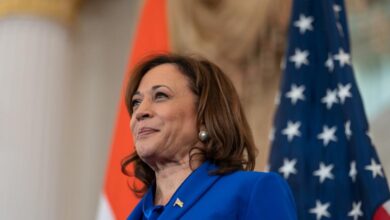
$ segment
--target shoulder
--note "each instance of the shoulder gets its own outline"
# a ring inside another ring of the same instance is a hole
[[[222,184],[230,186],[230,190],[232,189],[242,196],[245,204],[243,212],[247,219],[255,219],[261,216],[262,218],[269,219],[282,219],[295,220],[296,216],[295,203],[289,187],[285,180],[278,174],[271,172],[236,171],[221,178]]]
[[[246,171],[236,171],[231,173],[230,173],[223,176],[222,179],[224,181],[234,181],[231,183],[238,184],[243,184],[247,186],[252,185],[271,183],[271,184],[281,182],[285,182],[283,178],[279,175],[275,173],[271,172],[266,172]]]
[[[266,201],[265,196],[270,195],[270,196],[280,194],[282,194],[289,198],[291,197],[291,193],[288,185],[282,177],[278,174],[271,172],[240,171],[236,171],[231,173],[223,175],[216,184],[217,188],[221,191],[229,191],[231,195],[238,197],[247,202],[258,199],[261,199],[262,201]],[[259,198],[254,198],[260,194]]]
[[[245,171],[239,170],[241,171],[237,171],[230,173],[226,174],[226,176],[236,177],[248,179],[266,178],[278,178],[279,176],[279,175],[273,172],[267,172],[249,171]]]

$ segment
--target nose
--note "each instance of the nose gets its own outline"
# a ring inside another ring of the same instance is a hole
[[[143,100],[138,107],[135,113],[135,117],[137,121],[141,121],[152,117],[151,107],[149,102],[147,100]]]
[[[140,112],[142,113],[137,113],[136,116],[137,121],[141,121],[145,119],[150,118],[150,116],[151,116],[149,112]]]

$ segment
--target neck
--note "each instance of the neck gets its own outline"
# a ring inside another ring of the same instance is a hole
[[[172,196],[187,177],[191,174],[193,170],[200,166],[200,162],[192,162],[190,167],[190,165],[188,158],[180,162],[170,163],[162,165],[155,167],[156,183],[155,201],[155,205],[166,205]]]

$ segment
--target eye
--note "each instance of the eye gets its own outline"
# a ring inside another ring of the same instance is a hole
[[[162,92],[156,92],[155,96],[155,100],[163,100],[168,98],[168,95]]]
[[[137,108],[140,104],[142,100],[138,99],[133,99],[131,102],[131,103],[133,110]]]

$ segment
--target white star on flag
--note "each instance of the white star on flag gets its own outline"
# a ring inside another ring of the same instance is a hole
[[[370,139],[371,141],[373,138],[371,132],[368,130],[367,129],[366,134]]]
[[[371,164],[366,166],[365,165],[365,169],[371,171],[373,176],[374,179],[377,175],[378,175],[382,177],[383,177],[383,174],[381,165],[376,163],[374,159],[372,157],[371,162]]]
[[[288,179],[290,174],[296,174],[297,172],[296,168],[295,170],[295,165],[297,161],[298,160],[294,159],[290,160],[286,158],[285,157],[282,168],[281,166],[278,171],[281,173],[283,173],[284,178],[287,179]]]
[[[338,21],[336,22],[336,26],[341,37],[344,37],[344,33],[342,24]]]
[[[294,22],[294,26],[298,27],[300,32],[300,34],[304,34],[306,31],[307,30],[313,30],[312,22],[314,21],[313,17],[311,16],[307,16],[307,18],[304,14],[300,14],[299,18],[300,19]]]
[[[328,54],[328,58],[325,63],[325,65],[328,69],[329,72],[333,72],[334,68],[334,62],[331,54]]]
[[[344,52],[345,51],[341,48],[339,48],[339,50],[338,54],[334,55],[334,59],[339,61],[341,67],[342,67],[346,64],[350,65],[351,63],[351,59],[349,54]]]
[[[301,123],[298,121],[294,123],[292,121],[288,121],[287,123],[287,127],[286,128],[282,130],[282,134],[287,136],[288,141],[291,142],[293,140],[294,136],[300,136],[301,134],[299,130]]]
[[[338,4],[333,4],[333,9],[335,16],[337,20],[336,23],[337,28],[341,37],[345,36],[344,35],[343,27],[342,26],[339,20],[339,13],[340,13],[342,9],[341,6],[337,5]]]
[[[292,83],[290,91],[288,91],[285,95],[286,97],[291,99],[291,102],[294,106],[298,100],[305,100],[305,97],[303,93],[305,89],[305,87],[304,85],[298,86]]]
[[[353,202],[352,206],[353,206],[351,211],[348,214],[348,216],[353,217],[354,220],[356,220],[360,217],[358,216],[363,216],[363,213],[361,209],[361,203],[362,205],[361,201],[357,202]]]
[[[321,220],[322,216],[330,218],[331,216],[329,212],[327,210],[330,205],[329,201],[328,203],[326,203],[322,204],[321,201],[317,200],[316,201],[316,206],[313,208],[309,210],[309,212],[316,215],[316,219],[319,220]]]
[[[329,109],[333,106],[331,105],[338,103],[337,94],[337,89],[332,90],[328,89],[327,89],[326,93],[326,97],[325,95],[321,100],[321,102],[326,104],[327,109]]]
[[[307,65],[309,65],[308,56],[309,56],[309,52],[306,50],[302,51],[298,48],[296,49],[295,50],[295,54],[292,56],[290,56],[289,60],[294,63],[295,63],[295,68],[298,69],[304,64]]]
[[[352,96],[352,94],[350,92],[351,87],[351,83],[347,83],[349,84],[341,85],[343,84],[338,84],[338,97],[339,97],[342,104],[344,104],[345,100],[347,97],[351,98]]]
[[[356,166],[356,162],[354,161],[353,160],[350,164],[349,176],[351,177],[353,182],[357,181],[356,180],[357,171]]]
[[[323,131],[317,137],[318,139],[322,139],[323,141],[323,145],[326,146],[328,145],[330,141],[338,142],[337,141],[337,137],[335,135],[336,130],[337,130],[336,126],[334,126],[331,128],[330,129],[327,125],[323,126]]]
[[[351,121],[347,120],[349,121],[346,121],[345,126],[345,134],[348,140],[349,138],[350,140],[351,135],[352,137],[352,132],[350,128],[351,124]]]
[[[339,11],[340,13],[342,9],[341,6],[340,6],[336,4],[333,5],[333,10],[337,18],[338,18],[339,15]]]
[[[326,178],[333,179],[335,178],[331,172],[332,168],[333,170],[334,165],[333,164],[329,164],[327,167],[324,163],[320,162],[320,166],[318,170],[314,171],[313,174],[314,176],[318,176],[320,180],[320,183],[322,183],[324,182]]]

